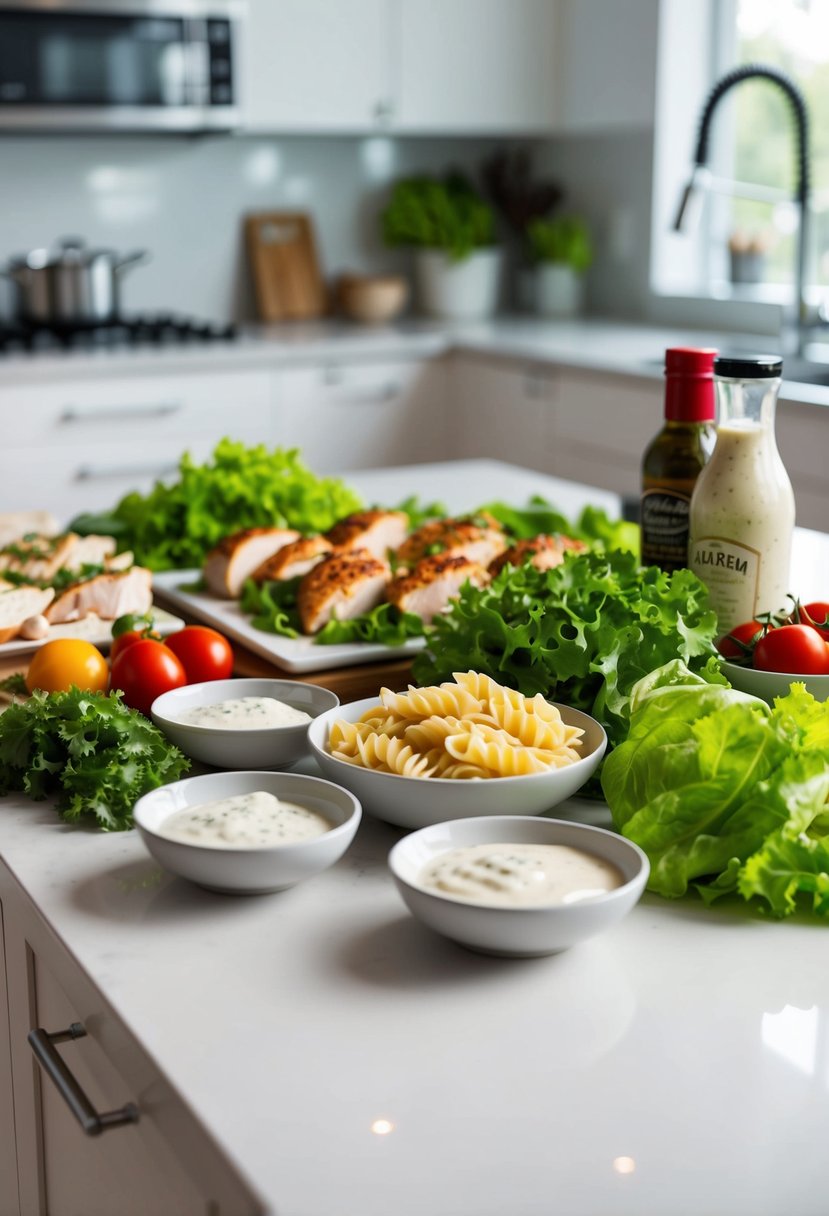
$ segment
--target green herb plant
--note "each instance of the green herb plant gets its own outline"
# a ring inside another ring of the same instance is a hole
[[[560,216],[547,219],[536,219],[530,222],[527,228],[527,236],[534,259],[541,263],[555,263],[567,265],[578,273],[584,273],[593,261],[593,247],[588,227],[581,218],[570,216]]]
[[[442,180],[426,175],[402,179],[395,184],[390,200],[381,217],[383,238],[388,246],[443,250],[453,261],[462,261],[477,249],[495,244],[495,215],[493,209],[480,195],[466,178],[457,174],[451,174]]]

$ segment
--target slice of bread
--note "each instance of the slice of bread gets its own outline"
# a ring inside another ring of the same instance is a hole
[[[10,590],[0,591],[0,644],[13,640],[17,636],[24,621],[33,616],[42,614],[54,597],[54,590],[50,588],[42,590],[38,588],[21,586]]]

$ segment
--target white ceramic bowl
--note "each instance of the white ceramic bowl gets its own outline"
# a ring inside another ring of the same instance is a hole
[[[228,772],[199,776],[162,786],[139,799],[134,808],[134,820],[147,849],[164,868],[201,886],[227,893],[259,894],[283,890],[333,865],[349,847],[361,819],[361,805],[350,793],[319,778],[297,774],[268,772]],[[300,842],[269,847],[245,849],[204,846],[166,838],[157,831],[171,814],[217,800],[255,791],[265,791],[320,812],[334,825],[328,833]]]
[[[401,839],[390,852],[388,864],[400,893],[412,914],[429,928],[476,951],[504,956],[531,957],[559,952],[602,931],[623,917],[641,897],[651,868],[644,852],[626,839],[604,829],[552,819],[502,816],[465,819],[433,825]],[[485,843],[514,843],[564,845],[583,850],[618,867],[624,878],[623,885],[595,898],[565,905],[525,908],[494,907],[458,899],[419,887],[417,879],[425,866],[444,851]]]
[[[340,705],[335,693],[312,684],[288,680],[244,678],[199,683],[172,690],[156,698],[151,708],[153,720],[168,738],[188,756],[217,768],[241,770],[252,769],[279,769],[288,767],[308,754],[307,721],[295,725],[254,729],[226,729],[184,723],[183,717],[193,709],[232,699],[250,696],[274,698],[306,712],[313,718]]]
[[[721,671],[735,689],[759,697],[771,705],[775,698],[787,695],[791,683],[796,682],[803,683],[808,691],[819,701],[826,701],[829,697],[829,675],[797,675],[763,671],[750,667],[745,667],[723,660]]]
[[[548,810],[574,794],[586,783],[599,764],[607,745],[606,733],[598,722],[586,714],[562,705],[558,706],[564,722],[583,729],[583,757],[572,765],[538,774],[480,780],[415,778],[383,773],[356,766],[330,754],[327,745],[331,725],[338,717],[354,723],[368,709],[378,704],[378,697],[372,697],[348,704],[320,715],[308,728],[308,737],[312,753],[324,775],[353,792],[367,812],[384,821],[408,828],[420,828],[447,820],[492,815],[536,815]]]

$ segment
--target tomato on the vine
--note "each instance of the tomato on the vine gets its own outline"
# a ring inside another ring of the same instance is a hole
[[[160,636],[154,631],[154,618],[149,614],[136,615],[128,614],[117,619],[112,626],[112,632],[113,640],[110,647],[110,663],[114,662],[118,655],[139,640],[146,639],[160,640]]]
[[[127,705],[148,715],[153,701],[163,693],[185,685],[187,680],[184,668],[178,658],[167,646],[156,640],[142,638],[135,641],[117,656],[111,667],[111,687],[122,691]]]
[[[764,628],[760,622],[753,620],[742,623],[735,627],[730,633],[719,638],[716,643],[719,653],[728,660],[744,658],[755,639],[759,638]]]
[[[799,675],[814,675],[829,674],[829,644],[823,638],[818,630],[807,624],[787,624],[771,630],[757,643],[754,652],[754,667],[759,670]]]
[[[824,637],[829,642],[829,602],[821,601],[814,601],[803,605],[801,610],[803,618],[807,618],[807,622],[820,631]]]
[[[180,631],[171,635],[166,639],[165,644],[177,656],[184,668],[188,683],[196,683],[230,678],[233,668],[234,657],[230,644],[222,634],[205,626],[193,625],[186,626]]]

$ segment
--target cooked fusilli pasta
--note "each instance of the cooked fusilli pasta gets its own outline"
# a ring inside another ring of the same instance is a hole
[[[410,686],[405,694],[382,688],[379,705],[373,706],[355,723],[337,719],[330,730],[328,748],[331,754],[351,764],[398,775],[413,777],[480,779],[540,773],[578,761],[582,730],[564,723],[557,708],[539,694],[530,699],[479,672],[456,673],[455,682],[421,688]]]

